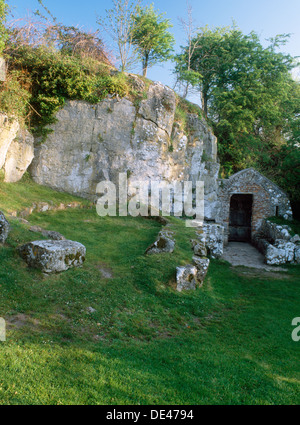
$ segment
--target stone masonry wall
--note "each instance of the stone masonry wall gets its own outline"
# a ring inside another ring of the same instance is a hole
[[[230,215],[230,201],[233,194],[253,194],[252,215],[252,220],[251,224],[252,230],[251,236],[253,237],[260,229],[264,219],[271,216],[279,215],[288,219],[292,217],[292,212],[289,200],[284,192],[276,185],[254,169],[248,169],[237,173],[228,179],[220,181],[219,195],[219,199],[221,206],[216,221],[224,226],[224,243],[228,242],[229,225]]]

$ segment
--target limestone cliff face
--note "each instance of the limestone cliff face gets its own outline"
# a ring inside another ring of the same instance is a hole
[[[37,183],[91,199],[95,197],[96,186],[100,181],[109,180],[117,184],[120,173],[126,173],[130,180],[180,181],[193,180],[205,180],[205,214],[207,219],[214,218],[217,205],[217,182],[219,167],[217,160],[217,141],[207,124],[195,114],[188,114],[187,121],[188,135],[183,129],[180,124],[174,121],[176,105],[175,93],[169,88],[159,83],[153,83],[149,88],[146,99],[142,100],[137,108],[128,98],[108,98],[95,106],[81,101],[70,101],[57,113],[57,122],[51,127],[53,131],[44,143],[36,146],[34,159],[30,168],[31,175]]]
[[[15,138],[17,135],[19,128],[19,123],[15,120],[9,120],[6,114],[0,114],[0,170],[3,166],[6,158],[7,152],[11,143]]]
[[[20,129],[20,126],[17,120],[12,118],[8,118],[5,114],[0,114],[0,170],[3,166],[5,174],[5,182],[11,183],[20,180],[30,164],[34,155],[34,140],[32,135],[25,129]]]

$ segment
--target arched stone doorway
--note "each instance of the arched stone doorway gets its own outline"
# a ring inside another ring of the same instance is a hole
[[[232,194],[230,201],[229,231],[229,241],[247,242],[251,241],[251,222],[252,218],[253,194]]]
[[[287,218],[292,218],[292,212],[290,203],[286,194],[275,184],[255,170],[250,168],[239,172],[227,179],[220,181],[218,196],[220,204],[219,212],[216,218],[216,222],[224,225],[224,243],[226,244],[230,238],[230,226],[234,229],[234,226],[241,227],[240,222],[235,223],[234,219],[238,219],[238,214],[239,208],[231,204],[231,199],[235,200],[235,196],[242,196],[248,195],[252,197],[252,209],[251,224],[244,227],[251,227],[251,239],[258,233],[265,218],[277,215]],[[240,208],[242,212],[239,218],[242,219],[243,214],[247,216],[247,200],[244,205],[242,198],[238,198],[242,204]],[[242,233],[242,230],[246,233],[246,229],[239,229],[236,233]],[[236,212],[230,214],[231,209]],[[234,238],[233,230],[231,234]],[[249,222],[249,213],[248,215],[248,224]]]

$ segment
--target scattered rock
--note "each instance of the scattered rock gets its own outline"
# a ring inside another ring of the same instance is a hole
[[[87,308],[88,313],[92,313],[90,314],[95,313],[97,312],[97,310],[90,306],[90,307]]]
[[[202,286],[208,270],[210,262],[210,260],[206,258],[202,258],[195,256],[193,258],[193,265],[187,264],[189,265],[178,267],[176,269],[176,275],[177,289],[180,293],[183,290],[194,290],[198,287]]]
[[[29,224],[28,220],[27,220],[23,218],[14,217],[16,218],[13,218],[23,224],[27,224],[28,225]]]
[[[52,240],[47,240],[43,241],[34,241],[24,245],[19,248],[19,254],[27,263],[31,267],[37,268],[46,273],[61,272],[67,270],[72,267],[78,267],[84,263],[86,254],[86,248],[78,242],[67,240],[54,241]]]
[[[175,242],[173,238],[173,232],[169,230],[165,229],[161,231],[160,230],[158,237],[158,239],[147,249],[145,253],[148,254],[168,253],[172,253],[174,251],[175,247]]]
[[[211,261],[207,258],[199,258],[198,256],[194,256],[193,259],[193,261],[197,269],[197,281],[202,285],[207,274],[210,262]]]
[[[7,220],[2,212],[0,210],[0,243],[2,243],[3,244],[6,240],[8,236],[10,228],[10,226]]]
[[[54,231],[44,231],[42,232],[43,236],[48,237],[53,240],[66,240],[66,239],[63,235],[58,232]]]
[[[202,240],[191,240],[191,242],[194,252],[195,255],[201,257],[206,257],[207,255],[207,250],[205,244],[205,238],[200,239]]]
[[[130,80],[130,83],[134,89],[135,90],[140,93],[144,91],[146,87],[146,86],[144,82],[141,78],[134,74],[129,73],[128,76]]]
[[[195,290],[197,285],[197,273],[198,271],[196,267],[192,265],[187,265],[185,266],[177,267],[176,269],[176,273],[177,291],[181,292],[183,290]]]
[[[42,228],[38,226],[33,226],[28,229],[32,232],[36,233],[40,233],[44,236],[49,238],[53,240],[66,240],[66,239],[63,235],[58,232],[54,231],[49,231]]]
[[[32,232],[37,233],[42,233],[43,229],[39,226],[31,226],[29,230]]]
[[[265,255],[265,260],[266,264],[271,265],[278,265],[285,264],[286,260],[286,257],[284,249],[280,249],[271,244],[268,244]]]

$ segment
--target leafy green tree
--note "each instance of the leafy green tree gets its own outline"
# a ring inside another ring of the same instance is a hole
[[[202,109],[206,117],[208,113],[208,103],[212,89],[216,81],[216,78],[220,71],[222,47],[221,46],[221,41],[224,35],[227,31],[227,28],[218,28],[214,30],[210,30],[207,26],[199,30],[202,31],[189,41],[188,46],[183,48],[181,53],[175,57],[176,66],[175,69],[179,81],[185,81],[190,85],[198,89],[200,93]],[[195,46],[193,50],[191,55],[191,46]]]
[[[296,60],[289,55],[278,52],[277,48],[286,43],[289,35],[281,35],[271,39],[269,47],[263,47],[256,33],[252,32],[246,36],[236,27],[228,28],[218,28],[211,30],[205,26],[192,42],[197,44],[189,64],[188,59],[188,47],[183,48],[181,54],[177,56],[176,71],[183,80],[187,80],[199,90],[204,114],[210,119],[215,133],[219,140],[219,153],[224,177],[242,169],[252,166],[258,169],[280,184],[295,198],[296,194],[290,183],[296,184],[297,176],[292,170],[287,176],[287,170],[293,162],[298,168],[299,160],[299,142],[297,134],[299,130],[300,93],[299,82],[294,81],[290,72],[297,64]]]
[[[148,67],[160,62],[164,61],[170,58],[173,47],[175,41],[173,35],[167,30],[172,26],[168,19],[164,19],[164,14],[157,14],[152,5],[151,6],[143,8],[139,6],[135,15],[133,15],[131,27],[132,41],[133,45],[135,46],[139,56],[142,60],[143,76],[147,75]]]
[[[7,40],[8,35],[7,30],[5,26],[5,23],[8,10],[8,6],[5,0],[0,0],[0,55],[1,55],[4,49],[6,40]]]

